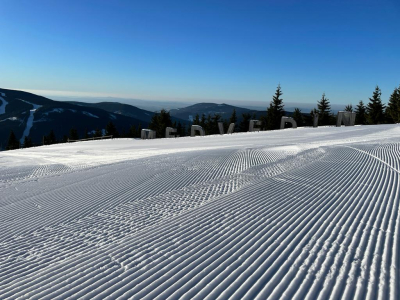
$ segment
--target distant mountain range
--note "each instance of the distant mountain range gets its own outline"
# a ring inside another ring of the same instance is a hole
[[[112,121],[119,131],[128,130],[132,125],[146,127],[150,121],[153,112],[140,110],[132,106],[132,110],[138,110],[138,118],[117,112],[117,109],[111,111],[91,105],[77,104],[59,101],[55,101],[41,96],[21,91],[0,89],[0,148],[4,150],[11,130],[13,130],[17,138],[23,140],[23,137],[27,135],[32,139],[34,143],[41,143],[43,136],[49,134],[50,130],[54,130],[57,139],[61,139],[64,135],[68,135],[71,128],[77,129],[79,134],[83,136],[85,131],[94,131],[97,129],[104,129],[109,121]],[[102,106],[101,102],[98,106]]]
[[[75,128],[82,138],[86,130],[93,133],[97,129],[105,129],[107,122],[112,121],[119,132],[128,131],[131,126],[146,128],[150,122],[155,112],[146,110],[127,104],[112,102],[89,103],[72,101],[57,101],[27,92],[0,88],[0,150],[5,148],[11,130],[13,130],[16,136],[22,142],[25,136],[29,136],[35,144],[40,144],[44,136],[49,134],[52,129],[58,140],[69,133],[70,129]],[[188,126],[198,113],[201,118],[201,114],[209,115],[220,114],[223,119],[229,119],[235,108],[239,123],[242,118],[242,114],[247,113],[258,118],[266,114],[266,110],[260,111],[225,104],[205,103],[200,103],[177,109],[170,109],[171,121]],[[289,111],[286,115],[292,115]]]

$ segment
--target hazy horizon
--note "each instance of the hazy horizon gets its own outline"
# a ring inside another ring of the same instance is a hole
[[[0,75],[1,86],[24,90],[44,90],[73,95],[82,93],[86,96],[127,98],[168,101],[238,101],[249,102],[270,101],[278,84],[282,86],[284,103],[316,103],[324,92],[333,105],[355,104],[360,100],[367,102],[377,84],[382,89],[382,101],[387,102],[391,93],[400,83],[400,42],[398,38],[400,2],[396,0],[379,1],[343,0],[331,2],[311,0],[303,1],[290,0],[282,1],[202,1],[198,2],[178,0],[168,1],[153,0],[144,2],[132,1],[29,1],[2,1],[2,17],[0,21],[0,34],[2,45],[0,52],[2,71]]]

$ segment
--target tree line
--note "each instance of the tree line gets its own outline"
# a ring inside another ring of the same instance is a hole
[[[344,110],[356,113],[355,123],[358,125],[377,124],[387,124],[400,123],[400,86],[394,90],[389,99],[387,106],[382,102],[381,95],[381,89],[377,85],[371,97],[366,105],[361,99],[354,109],[351,104],[345,106]],[[140,124],[137,128],[133,125],[126,131],[119,132],[113,123],[109,121],[104,131],[97,128],[91,135],[86,129],[81,137],[76,128],[71,128],[68,135],[64,135],[62,139],[57,139],[53,130],[50,130],[49,134],[43,137],[42,145],[47,145],[75,140],[113,135],[113,137],[140,138],[142,128]],[[298,127],[313,125],[313,116],[318,113],[318,126],[336,125],[336,118],[331,109],[330,101],[323,92],[321,99],[317,103],[317,107],[310,111],[310,113],[302,113],[299,108],[295,108],[292,117],[296,122]],[[260,117],[262,130],[272,130],[280,128],[281,117],[286,115],[282,98],[283,92],[279,84],[264,116]],[[191,126],[186,126],[180,122],[172,121],[169,112],[163,109],[158,113],[154,113],[148,128],[155,131],[158,138],[165,136],[165,127],[172,127],[177,129],[177,136],[190,136]],[[219,133],[218,123],[222,122],[226,133],[230,123],[237,123],[238,119],[235,108],[229,119],[224,119],[218,114],[198,115],[197,113],[191,124],[202,126],[205,131],[206,135],[215,134]],[[32,147],[34,144],[30,137],[25,137],[22,146],[12,130],[11,131],[9,137],[6,149],[8,150]],[[235,132],[244,132],[248,131],[249,125],[249,120],[257,118],[255,114],[243,113],[240,121],[235,128]]]

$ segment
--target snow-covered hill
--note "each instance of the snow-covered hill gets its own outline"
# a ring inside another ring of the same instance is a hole
[[[54,145],[0,153],[0,299],[229,299],[339,299],[399,299],[400,277],[400,216],[399,212],[400,192],[400,125],[395,125],[308,128],[204,137],[150,140],[107,140]]]

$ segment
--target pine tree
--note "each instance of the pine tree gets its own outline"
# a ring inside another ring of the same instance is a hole
[[[114,139],[115,138],[119,137],[119,134],[115,126],[112,121],[109,121],[107,125],[106,126],[106,135],[109,136],[111,135]]]
[[[140,138],[141,136],[142,127],[141,123],[139,123],[138,128],[136,134],[138,135],[136,137]]]
[[[251,114],[249,113],[243,113],[242,115],[242,119],[239,125],[239,132],[247,132],[249,129],[249,123],[251,119]]]
[[[47,146],[48,145],[54,144],[58,142],[57,141],[55,134],[53,130],[51,130],[49,134],[49,136],[48,134],[45,138]]]
[[[134,125],[131,125],[131,126],[128,133],[128,137],[133,138],[135,138],[137,136],[136,129]]]
[[[300,109],[299,108],[295,108],[293,115],[293,118],[296,122],[298,127],[299,127],[303,126],[304,122],[303,116]]]
[[[319,125],[323,126],[326,125],[330,125],[331,121],[331,108],[330,104],[329,99],[326,98],[325,93],[323,93],[321,100],[317,102],[319,116],[318,121]]]
[[[362,100],[360,100],[358,105],[356,106],[355,110],[356,116],[355,123],[358,125],[364,125],[367,123],[366,116],[366,108]]]
[[[69,134],[69,139],[72,140],[78,140],[79,138],[79,137],[77,129],[73,128],[71,128]]]
[[[233,111],[229,121],[229,123],[235,123],[237,122],[237,118],[236,111],[234,108]]]
[[[97,127],[93,136],[94,137],[99,138],[97,137],[102,137],[103,136],[102,131],[98,128]]]
[[[88,129],[86,128],[85,127],[84,134],[84,139],[88,139],[89,137]]]
[[[351,112],[353,112],[353,109],[352,104],[348,104],[350,105],[346,105],[344,111]]]
[[[164,109],[163,109],[158,113],[154,114],[149,125],[149,129],[156,131],[156,136],[159,137],[164,137],[165,135],[165,131],[166,127],[172,127],[173,125],[170,115],[170,113]]]
[[[206,135],[213,134],[214,130],[213,125],[214,125],[212,121],[212,116],[209,114],[208,114],[206,119],[205,119],[203,127],[205,131],[205,133]]]
[[[179,121],[176,127],[177,131],[177,135],[181,136],[179,137],[185,136],[185,130],[184,125],[183,127],[180,121]]]
[[[20,145],[19,142],[16,137],[13,131],[11,129],[8,141],[6,148],[6,150],[10,150],[19,149]]]
[[[24,140],[23,148],[28,148],[33,146],[33,141],[32,143],[31,137],[30,139],[27,135],[26,137],[25,135]]]
[[[385,112],[388,123],[399,123],[400,121],[400,87],[395,89],[389,98],[389,102]]]
[[[200,125],[200,119],[199,114],[196,114],[195,119],[193,121],[193,125]]]
[[[384,111],[385,107],[381,99],[381,91],[380,89],[377,85],[373,94],[372,98],[369,98],[370,101],[367,106],[367,119],[369,124],[380,124],[384,123]]]
[[[203,113],[201,117],[199,125],[203,127],[204,129],[206,126],[206,115]]]
[[[274,95],[269,107],[267,110],[267,114],[266,127],[267,130],[279,129],[280,127],[281,117],[285,115],[284,107],[283,103],[283,99],[279,98],[283,95],[280,84],[279,84]]]

